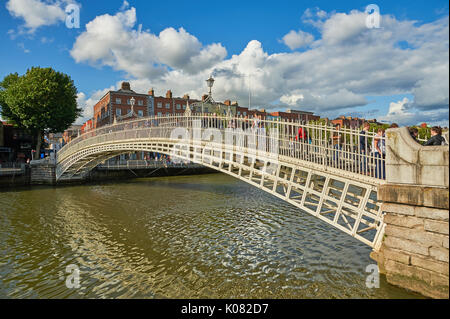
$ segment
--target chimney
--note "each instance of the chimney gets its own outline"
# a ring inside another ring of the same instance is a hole
[[[233,106],[238,106],[238,102],[236,101],[234,101],[230,104]]]
[[[265,109],[263,108],[259,110],[261,111],[259,112],[265,113]]]
[[[186,93],[183,97],[183,99],[188,100],[190,99],[189,95],[187,94]]]
[[[231,101],[229,100],[225,100],[224,103],[225,105],[230,106],[231,105]]]
[[[171,100],[172,96],[172,92],[173,91],[169,90],[166,92],[166,98],[170,98]]]
[[[128,82],[122,82],[121,86],[121,90],[126,90],[130,91],[131,90],[130,83]]]
[[[154,96],[154,89],[152,88],[148,91],[148,95],[152,96],[153,98]]]
[[[208,95],[206,94],[202,96],[202,101],[205,101],[207,99]]]

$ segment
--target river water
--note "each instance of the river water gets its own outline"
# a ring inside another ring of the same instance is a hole
[[[369,257],[371,248],[297,208],[238,180],[222,174],[139,179],[124,182],[60,187],[44,187],[0,191],[0,298],[420,298],[420,296],[389,285],[381,275],[379,288],[366,288],[366,279],[372,272],[366,272],[366,267],[374,263]]]

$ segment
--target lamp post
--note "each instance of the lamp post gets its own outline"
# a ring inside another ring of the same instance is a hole
[[[210,77],[207,81],[206,79],[207,85],[209,88],[209,96],[212,97],[212,87],[215,81],[212,77],[211,75]]]
[[[131,108],[131,114],[135,113],[134,112],[135,99],[133,96],[130,100]]]
[[[206,80],[208,88],[209,88],[208,98],[205,100],[208,101],[211,103],[213,102],[212,95],[212,88],[215,81],[212,77],[211,75],[209,78],[209,79]],[[204,111],[204,102],[206,101],[202,101],[202,114]]]

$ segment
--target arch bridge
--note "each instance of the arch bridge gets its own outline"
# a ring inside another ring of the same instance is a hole
[[[376,250],[380,247],[384,229],[381,205],[377,198],[378,187],[385,182],[385,160],[369,150],[374,138],[380,146],[384,145],[384,137],[377,136],[375,131],[362,134],[357,130],[344,128],[338,130],[328,125],[310,124],[276,119],[268,120],[225,117],[200,114],[186,114],[175,116],[141,118],[95,129],[83,134],[66,145],[58,152],[56,160],[56,181],[82,177],[99,164],[113,157],[130,152],[156,152],[168,155],[174,160],[197,163],[230,175],[265,191],[307,212],[370,246]]]

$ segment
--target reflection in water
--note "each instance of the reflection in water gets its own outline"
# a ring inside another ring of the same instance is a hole
[[[142,179],[124,183],[52,188],[37,188],[0,193],[0,297],[7,298],[280,298],[415,298],[419,296],[389,285],[381,277],[381,287],[377,289],[366,288],[366,266],[374,263],[369,257],[371,248],[308,214],[266,193],[225,175],[211,175]],[[66,288],[66,265],[75,264],[80,268],[80,289]]]

